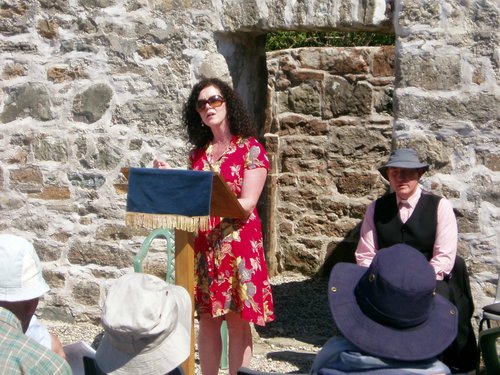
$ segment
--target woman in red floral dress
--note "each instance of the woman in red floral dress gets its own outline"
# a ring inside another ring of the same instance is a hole
[[[196,147],[189,153],[189,167],[194,170],[218,172],[227,183],[248,215],[246,220],[211,217],[208,230],[199,232],[195,240],[195,305],[199,320],[198,347],[202,375],[213,375],[218,373],[222,348],[220,329],[223,320],[227,320],[229,339],[229,374],[236,375],[238,367],[249,366],[252,353],[252,340],[250,323],[261,325],[274,320],[273,302],[263,248],[261,225],[256,206],[264,185],[269,167],[269,162],[263,147],[255,138],[257,131],[240,98],[230,86],[218,79],[203,79],[194,86],[185,106],[183,120],[187,130],[189,141]],[[155,167],[165,167],[166,163],[155,159]]]

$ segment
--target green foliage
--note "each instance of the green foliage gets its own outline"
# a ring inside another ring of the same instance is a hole
[[[329,32],[325,33],[319,32],[300,32],[280,31],[267,34],[266,43],[266,52],[283,49],[305,47],[345,47],[368,46],[394,45],[396,36],[388,34],[379,34],[367,32]]]

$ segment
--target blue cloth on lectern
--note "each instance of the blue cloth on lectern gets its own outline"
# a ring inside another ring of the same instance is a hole
[[[185,222],[191,217],[204,217],[208,220],[211,200],[213,176],[212,172],[171,169],[130,168],[128,178],[127,215],[127,224],[152,229],[159,227],[183,227],[175,223]],[[190,230],[194,229],[191,224]]]

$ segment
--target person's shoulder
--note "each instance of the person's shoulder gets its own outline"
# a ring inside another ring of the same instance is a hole
[[[440,205],[444,205],[452,207],[451,206],[451,201],[445,197],[442,196],[430,191],[422,189],[421,195],[426,197],[429,199],[431,199],[436,202],[439,202]]]
[[[2,351],[2,356],[6,356],[4,365],[10,368],[17,368],[22,374],[25,368],[37,374],[69,375],[73,373],[68,363],[61,357],[47,348],[31,339],[22,333],[8,336],[3,338],[11,343],[9,345],[10,350],[6,348]]]

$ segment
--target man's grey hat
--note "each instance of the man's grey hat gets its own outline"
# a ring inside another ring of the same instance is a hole
[[[387,168],[392,167],[396,168],[417,169],[424,169],[426,172],[429,168],[429,165],[425,163],[420,162],[417,154],[415,150],[407,148],[399,149],[392,151],[386,164],[382,166],[378,169],[384,178],[388,180],[387,172]]]

